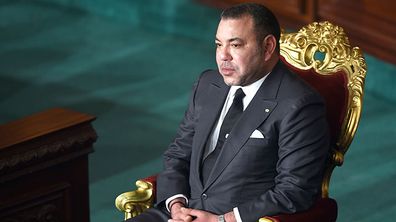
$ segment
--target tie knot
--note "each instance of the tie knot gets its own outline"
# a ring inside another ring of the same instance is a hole
[[[238,88],[236,92],[235,91],[234,101],[242,101],[242,100],[245,96],[245,94],[242,89],[243,88]]]

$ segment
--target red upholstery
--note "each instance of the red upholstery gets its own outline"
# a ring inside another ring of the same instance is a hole
[[[327,110],[327,117],[331,134],[332,142],[335,143],[339,135],[342,124],[346,114],[346,109],[348,102],[348,90],[346,82],[345,74],[341,71],[335,73],[330,75],[325,75],[317,74],[313,69],[307,70],[301,70],[287,63],[281,55],[281,58],[289,68],[297,74],[301,76],[305,81],[319,92],[324,98],[326,102]]]
[[[154,201],[155,203],[156,199],[156,183],[157,175],[153,175],[142,179],[139,179],[146,182],[150,182],[151,183],[153,187]]]
[[[140,179],[146,182],[150,182],[153,186],[153,191],[157,190],[156,189],[156,181],[157,175],[153,175],[142,179]]]

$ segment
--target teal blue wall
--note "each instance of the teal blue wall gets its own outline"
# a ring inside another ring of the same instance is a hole
[[[122,22],[126,22],[135,25],[183,35],[196,38],[206,38],[212,40],[211,32],[208,33],[209,30],[215,30],[216,26],[216,21],[219,16],[218,10],[208,10],[208,8],[200,5],[191,0],[117,0],[113,1],[109,0],[55,0],[54,3],[66,7],[73,7],[85,10],[91,13],[116,19]]]
[[[370,92],[391,102],[396,104],[396,65],[380,60],[366,53],[365,57],[367,64],[367,70],[368,68],[367,74],[365,88],[367,92]],[[395,41],[396,44],[396,38]]]

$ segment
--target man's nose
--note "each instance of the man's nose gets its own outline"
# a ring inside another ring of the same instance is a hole
[[[229,48],[228,47],[224,47],[219,49],[220,59],[223,61],[228,61],[232,60],[232,57],[229,51]]]

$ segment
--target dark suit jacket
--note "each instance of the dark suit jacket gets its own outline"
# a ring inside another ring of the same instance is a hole
[[[175,194],[185,194],[189,199],[189,207],[203,209],[217,214],[221,214],[231,211],[234,207],[238,207],[243,222],[256,221],[262,216],[283,213],[291,213],[304,210],[311,206],[320,191],[323,170],[329,147],[328,127],[325,117],[325,105],[320,95],[296,75],[288,70],[282,62],[278,63],[259,89],[255,96],[242,115],[225,142],[219,158],[206,184],[202,184],[200,177],[200,165],[206,143],[221,111],[230,87],[225,84],[221,75],[216,71],[207,71],[203,73],[195,84],[189,106],[181,123],[176,137],[164,155],[165,170],[158,176],[157,185],[157,203],[162,203],[166,199]],[[251,134],[257,129],[264,135],[265,139],[250,138]]]

